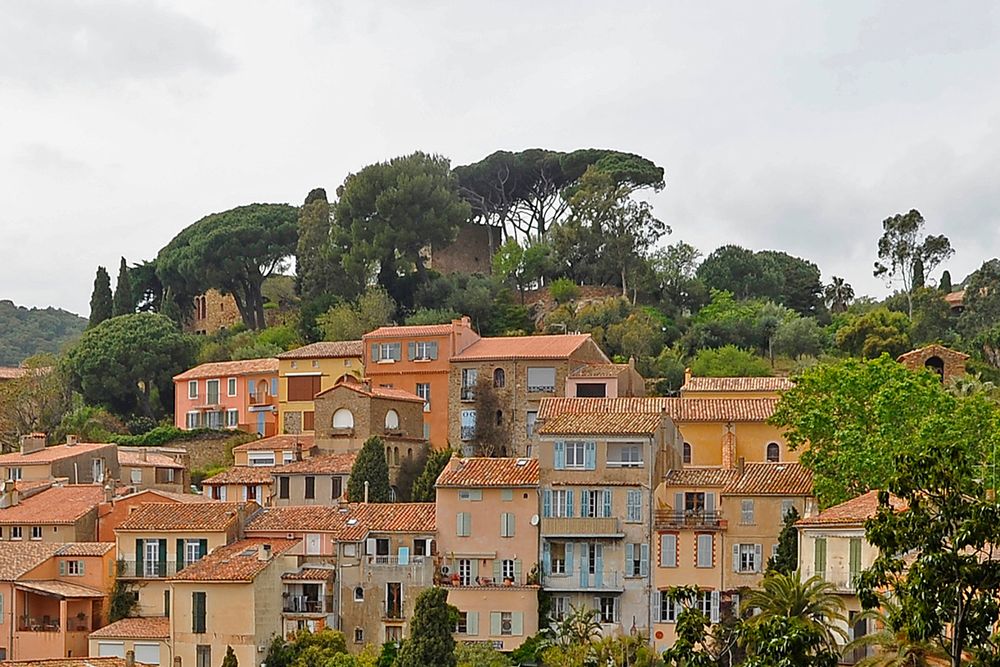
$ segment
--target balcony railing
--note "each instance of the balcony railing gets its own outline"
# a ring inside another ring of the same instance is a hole
[[[861,573],[850,574],[842,571],[829,571],[817,572],[814,568],[808,567],[803,569],[802,577],[806,579],[818,574],[820,578],[833,586],[836,592],[847,593],[854,593],[857,589],[857,580]]]
[[[273,402],[274,397],[268,393],[256,392],[251,392],[249,395],[249,401],[250,405],[266,405]]]
[[[332,613],[332,595],[324,599],[302,595],[294,595],[284,598],[283,605],[283,612],[288,613]]]
[[[657,510],[655,514],[655,525],[657,529],[668,528],[726,529],[727,525],[720,511],[693,511]]]
[[[557,537],[561,536],[570,537],[608,536],[609,537],[622,535],[618,517],[593,518],[589,517],[548,517],[541,520],[541,535],[545,537]]]
[[[368,566],[391,567],[408,567],[412,566],[417,567],[422,567],[425,563],[425,557],[421,555],[410,555],[407,562],[401,564],[398,556],[388,555],[370,555],[366,557]]]
[[[620,591],[624,590],[625,577],[623,572],[617,571],[601,571],[582,575],[578,567],[571,574],[549,575],[543,576],[543,587],[546,589],[568,591]]]
[[[126,560],[119,560],[119,576],[130,578],[162,578],[172,576],[177,573],[176,562],[172,560],[164,561],[146,561]]]
[[[552,393],[556,390],[554,385],[528,385],[526,390],[530,393]]]

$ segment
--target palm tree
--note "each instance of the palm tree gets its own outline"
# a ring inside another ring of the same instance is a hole
[[[599,618],[598,610],[586,607],[577,607],[570,604],[570,610],[562,620],[557,622],[552,630],[557,644],[570,644],[574,645],[588,643],[600,637],[602,628]]]
[[[833,276],[831,284],[825,286],[824,291],[825,300],[830,304],[830,309],[832,313],[838,313],[845,312],[849,304],[854,298],[855,295],[852,286],[845,281],[842,277]]]
[[[847,634],[841,625],[846,625],[844,602],[835,592],[835,587],[818,576],[813,576],[803,582],[798,571],[788,574],[776,572],[767,573],[762,583],[762,588],[748,593],[745,602],[748,608],[758,608],[761,612],[751,618],[751,622],[759,622],[776,617],[797,618],[824,635],[828,644],[831,648],[837,645],[837,636],[846,641]]]
[[[878,631],[856,638],[845,646],[845,652],[871,648],[875,648],[876,654],[862,659],[856,663],[856,667],[929,667],[947,664],[950,656],[941,646],[930,641],[911,638],[908,630],[898,622],[899,604],[890,598],[883,598],[879,609],[870,610],[860,616],[859,620],[873,621]]]

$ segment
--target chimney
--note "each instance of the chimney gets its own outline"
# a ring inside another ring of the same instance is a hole
[[[134,650],[127,650],[125,653],[125,667],[135,667],[135,654]]]
[[[745,473],[745,457],[738,457],[737,470],[739,478],[743,477]]]
[[[684,385],[688,384],[692,376],[691,371],[689,367],[686,367],[684,371]]]
[[[635,365],[636,361],[634,355],[630,355],[629,359],[628,360],[628,364],[631,369],[635,369]]]
[[[113,486],[109,483],[104,486],[104,494],[106,502],[111,502],[114,497],[114,490]]]
[[[42,450],[46,445],[46,435],[43,433],[30,433],[32,434],[22,436],[20,442],[20,450],[22,455],[28,454]]]
[[[145,447],[144,447],[142,448],[141,449],[141,460],[144,462],[148,461],[147,460],[147,452]]]
[[[74,446],[79,444],[79,435],[73,434],[67,434],[66,439],[66,446]]]
[[[271,557],[271,544],[261,544],[258,550],[258,559],[263,562],[269,561]]]
[[[364,503],[368,505],[369,499],[369,481],[366,480],[364,483]]]
[[[16,484],[14,480],[7,480],[3,482],[0,492],[0,509],[4,509],[18,505],[19,499],[19,493],[16,488]]]
[[[736,458],[736,436],[734,431],[734,427],[732,423],[727,423],[725,427],[725,432],[722,438],[721,449],[722,468],[730,470],[734,469],[737,463]]]

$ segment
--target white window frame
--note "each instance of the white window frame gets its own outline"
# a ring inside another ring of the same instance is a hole
[[[11,526],[11,535],[10,539],[13,541],[19,541],[23,539],[23,526]]]
[[[600,596],[598,599],[598,619],[603,624],[608,624],[617,623],[619,611],[618,596]]]
[[[469,586],[472,582],[472,563],[471,559],[464,558],[466,559],[459,559],[457,567],[459,578],[459,584],[463,586]]]
[[[560,621],[564,620],[569,610],[570,605],[568,596],[555,595],[550,598],[550,618],[555,621]]]
[[[226,428],[238,428],[239,424],[239,410],[236,408],[228,408],[226,411],[225,422]]]
[[[286,464],[290,463],[294,461],[294,451],[282,451],[282,464]]]
[[[432,359],[432,351],[436,345],[433,341],[416,341],[414,345],[414,360],[418,360],[423,361]]]
[[[552,504],[551,509],[553,518],[564,518],[572,516],[571,500],[569,496],[569,490],[565,489],[553,489],[551,492]]]
[[[206,381],[206,403],[210,399],[212,392],[210,387],[214,384],[216,388],[216,395],[221,401],[221,384],[219,379],[210,379]]]
[[[227,396],[231,397],[235,397],[237,394],[237,378],[233,377],[227,378]]]
[[[201,425],[200,412],[196,411],[190,411],[186,413],[186,424],[187,430],[193,430],[199,428]]]
[[[424,412],[431,412],[431,383],[417,383],[415,394],[424,400],[423,409]]]
[[[141,468],[132,468],[130,472],[130,479],[132,484],[142,484],[142,472]]]
[[[184,547],[184,562],[186,566],[197,562],[200,558],[200,545],[198,540],[185,540]]]
[[[515,560],[511,559],[503,559],[501,562],[501,579],[504,580],[509,579],[516,582],[515,571],[516,571]]]
[[[500,614],[500,636],[513,636],[513,613],[509,611],[502,611]]]
[[[67,576],[84,576],[84,569],[83,562],[79,560],[68,560],[66,563],[66,572]]]
[[[737,571],[741,573],[754,573],[760,570],[756,555],[757,545],[753,544],[737,544],[737,550],[738,556]]]
[[[144,552],[144,575],[147,577],[159,577],[159,540],[146,540],[143,546]]]
[[[43,539],[43,530],[42,526],[34,525],[36,526],[31,526],[31,535],[30,539],[34,541],[39,541]]]
[[[188,399],[198,399],[199,384],[198,380],[189,380],[188,383]]]
[[[566,571],[566,543],[562,542],[554,542],[550,544],[550,570],[552,575],[562,575],[571,574]],[[557,559],[555,549],[558,545],[562,550],[562,557]]]
[[[582,469],[586,468],[586,442],[582,440],[567,440],[565,443],[565,468]],[[571,451],[573,455],[571,459]]]
[[[606,463],[607,467],[624,468],[640,468],[644,466],[644,462],[643,458],[644,448],[643,443],[635,442],[617,442],[608,444],[608,459]],[[612,451],[617,455],[617,459],[612,460]]]
[[[275,456],[273,451],[262,451],[258,452],[248,452],[248,466],[253,467],[258,467],[275,466]]]
[[[741,525],[755,525],[755,503],[753,499],[741,499]]]
[[[21,467],[12,467],[8,469],[8,479],[15,481],[19,481],[22,479],[23,471]]]

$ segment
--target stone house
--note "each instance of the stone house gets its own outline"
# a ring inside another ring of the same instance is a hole
[[[966,374],[966,365],[969,355],[957,351],[938,344],[932,344],[900,355],[897,360],[910,370],[928,369],[938,374],[944,382]]]
[[[186,450],[148,447],[118,447],[118,458],[122,484],[127,485],[138,491],[149,489],[160,490],[176,493],[186,493],[189,489],[190,481],[187,464],[188,458]]]
[[[341,341],[337,342],[317,342],[278,355],[278,429],[281,434],[311,433],[314,429],[315,412],[314,399],[316,395],[328,389],[342,379],[351,376],[360,380],[364,373],[361,341]]]

